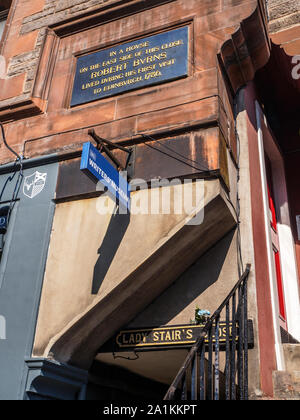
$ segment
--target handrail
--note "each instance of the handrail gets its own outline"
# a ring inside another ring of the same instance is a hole
[[[199,337],[191,349],[178,373],[167,392],[163,400],[170,400],[174,399],[175,393],[184,380],[188,370],[194,361],[197,354],[201,350],[203,354],[203,359],[202,363],[204,364],[204,355],[205,339],[209,333],[211,339],[213,324],[216,323],[215,332],[215,338],[216,342],[215,347],[218,347],[218,333],[220,316],[222,311],[226,308],[226,323],[229,331],[229,308],[230,300],[233,299],[232,307],[233,329],[233,336],[231,342],[231,356],[235,356],[236,346],[236,322],[240,319],[241,328],[243,323],[244,343],[239,338],[239,349],[244,351],[244,367],[248,367],[247,364],[248,333],[247,316],[247,280],[252,266],[248,264],[243,274],[237,283],[219,307],[208,320],[203,328]],[[231,359],[231,379],[235,378],[235,359]],[[212,340],[210,340],[209,348],[211,369],[213,369],[212,364]],[[236,309],[236,293],[239,289],[239,304]],[[247,399],[247,386],[244,386],[243,399]],[[227,371],[229,368],[229,356],[226,351],[226,357]],[[229,333],[227,333],[226,346],[227,351],[229,348]],[[244,385],[248,378],[247,372],[244,372]],[[219,366],[219,357],[217,353],[215,365]],[[190,394],[198,394],[197,390],[193,389]],[[231,397],[234,393],[233,386],[231,383]],[[186,396],[186,389],[183,389],[183,396]],[[190,382],[195,382],[195,376]],[[229,393],[228,390],[226,399],[228,399]],[[242,291],[240,288],[244,286]],[[218,383],[215,387],[218,388]],[[184,387],[186,388],[186,381]],[[243,315],[243,321],[241,318]],[[220,350],[216,349],[217,352]]]

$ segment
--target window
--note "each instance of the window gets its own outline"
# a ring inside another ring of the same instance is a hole
[[[5,27],[8,15],[12,0],[0,0],[0,39],[1,41]]]
[[[4,30],[7,18],[7,14],[4,14],[0,12],[0,40],[1,40]]]

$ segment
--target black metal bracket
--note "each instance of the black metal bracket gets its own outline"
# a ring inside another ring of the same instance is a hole
[[[132,154],[134,149],[130,148],[128,149],[122,146],[116,144],[112,142],[97,135],[94,129],[89,129],[88,134],[94,139],[97,144],[97,149],[101,152],[99,153],[103,152],[106,153],[109,158],[113,161],[119,171],[126,171],[130,163]],[[107,146],[114,149],[118,149],[127,153],[128,157],[126,162],[125,167],[121,164],[119,160],[114,156]]]

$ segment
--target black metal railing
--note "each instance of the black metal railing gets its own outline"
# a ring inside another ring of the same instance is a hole
[[[193,346],[163,400],[237,400],[248,400],[248,327],[247,282],[251,266],[247,265],[246,270],[228,296],[206,323],[197,341]],[[220,324],[222,328],[222,340],[220,340]],[[225,322],[219,320],[224,313]]]

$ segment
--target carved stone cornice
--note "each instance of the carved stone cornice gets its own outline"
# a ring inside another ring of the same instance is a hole
[[[220,50],[219,56],[219,60],[228,77],[233,94],[234,94],[243,86],[254,78],[256,71],[263,67],[269,61],[271,50],[271,46],[267,28],[266,14],[262,1],[259,1],[256,9],[249,17],[242,21],[239,27],[229,40],[224,43]]]

